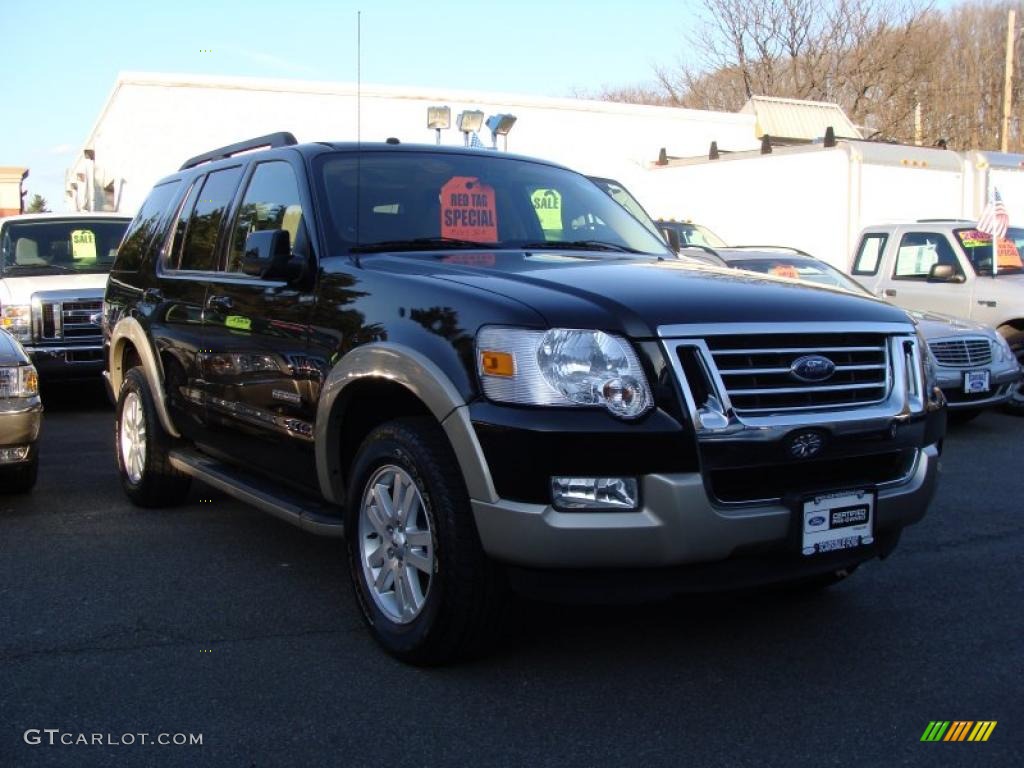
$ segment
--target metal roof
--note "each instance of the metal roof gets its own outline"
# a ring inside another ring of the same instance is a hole
[[[760,138],[767,134],[773,139],[788,139],[810,141],[822,138],[828,127],[832,127],[836,137],[860,139],[864,138],[837,103],[810,101],[775,97],[752,96],[739,112],[755,115],[755,135]]]

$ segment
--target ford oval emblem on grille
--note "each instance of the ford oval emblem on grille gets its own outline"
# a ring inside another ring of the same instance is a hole
[[[793,458],[800,459],[807,459],[815,457],[821,453],[825,444],[825,440],[822,434],[816,431],[803,431],[795,434],[789,439],[788,448],[788,452]]]
[[[835,365],[833,361],[821,355],[814,354],[800,357],[791,364],[790,371],[795,378],[805,382],[821,382],[831,377],[835,371]]]

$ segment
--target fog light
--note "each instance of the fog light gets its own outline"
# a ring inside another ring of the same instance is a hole
[[[556,508],[567,510],[581,510],[585,509],[604,510],[627,510],[636,509],[638,505],[638,487],[636,478],[551,477],[553,503]]]
[[[19,462],[27,459],[29,452],[29,446],[6,447],[0,447],[0,464]]]

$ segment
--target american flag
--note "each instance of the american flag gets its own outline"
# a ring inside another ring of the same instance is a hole
[[[994,241],[1001,239],[1006,235],[1009,225],[1009,217],[1001,197],[997,189],[993,189],[993,195],[986,206],[976,226],[978,231],[991,235]]]

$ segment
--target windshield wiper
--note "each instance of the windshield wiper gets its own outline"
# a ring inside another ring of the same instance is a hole
[[[435,249],[469,248],[476,249],[492,249],[496,247],[496,243],[487,243],[463,239],[442,237],[423,237],[401,240],[381,241],[353,246],[350,251],[354,253],[368,253],[392,251],[409,251]]]
[[[657,254],[648,254],[642,251],[614,243],[597,240],[581,240],[575,241],[552,240],[548,241],[530,241],[516,244],[517,248],[529,250],[545,248],[569,250],[590,250],[607,251],[640,254],[653,256]]]

